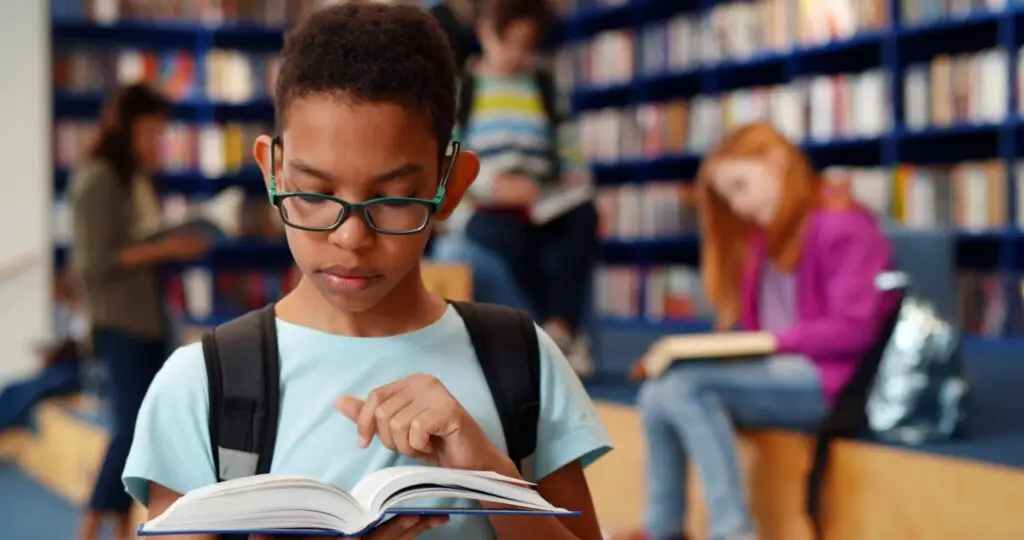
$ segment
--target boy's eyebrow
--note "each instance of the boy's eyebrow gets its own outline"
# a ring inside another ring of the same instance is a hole
[[[423,166],[411,163],[407,163],[384,173],[374,175],[371,179],[377,183],[381,183],[418,173],[422,171]],[[329,182],[337,182],[338,178],[334,174],[317,168],[299,159],[289,160],[289,165],[296,170],[304,174]]]

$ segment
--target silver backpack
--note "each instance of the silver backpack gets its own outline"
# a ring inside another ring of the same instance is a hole
[[[881,440],[913,445],[952,438],[958,433],[965,417],[963,407],[968,389],[961,349],[961,335],[954,325],[942,318],[930,303],[905,292],[897,316],[894,328],[884,348],[873,385],[868,395],[866,406],[868,425],[872,433]],[[883,290],[907,290],[909,279],[903,272],[888,272],[877,276],[876,286]]]

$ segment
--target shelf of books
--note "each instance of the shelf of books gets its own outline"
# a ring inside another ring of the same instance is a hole
[[[266,200],[261,176],[249,156],[255,135],[273,130],[272,88],[285,27],[325,1],[166,2],[103,0],[52,0],[54,151],[55,157],[53,219],[55,264],[62,267],[73,232],[65,196],[71,167],[82,160],[94,138],[104,98],[120,84],[144,80],[152,82],[175,104],[161,142],[162,167],[156,177],[166,223],[184,219],[190,208],[211,200],[226,188],[239,187],[247,196],[240,208],[238,233],[218,243],[209,255],[194,263],[166,269],[165,286],[178,319],[197,326],[221,322],[278,297],[294,283],[293,263],[283,239],[283,230]]]
[[[597,308],[605,329],[653,333],[707,329],[709,312],[699,294],[698,245],[692,182],[702,157],[728,129],[753,120],[768,120],[803,147],[830,181],[846,182],[864,204],[882,216],[915,229],[955,231],[963,324],[973,337],[1009,343],[1024,330],[1019,306],[1024,250],[1024,188],[1019,188],[1024,154],[1024,67],[1018,51],[1024,42],[1024,3],[1019,0],[966,0],[958,3],[923,0],[761,0],[723,1],[705,0],[589,2],[563,1],[562,42],[554,60],[559,85],[568,92],[578,141],[590,158],[599,193],[603,262],[598,278]]]

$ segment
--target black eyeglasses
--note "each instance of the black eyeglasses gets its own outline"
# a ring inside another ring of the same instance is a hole
[[[271,155],[271,175],[268,192],[271,204],[277,207],[284,223],[293,228],[310,231],[329,231],[337,229],[351,213],[358,214],[369,229],[379,233],[393,235],[406,235],[419,233],[427,227],[432,216],[438,212],[443,204],[448,180],[461,147],[458,141],[451,142],[447,167],[433,199],[406,197],[381,197],[358,203],[346,201],[327,194],[304,192],[278,192],[276,174],[276,149],[283,144],[279,136],[272,140]]]

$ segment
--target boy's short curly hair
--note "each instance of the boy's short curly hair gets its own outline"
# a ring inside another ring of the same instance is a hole
[[[521,20],[529,20],[536,23],[543,33],[553,21],[554,14],[546,0],[481,0],[478,5],[477,17],[491,22],[496,33],[500,36],[511,23]]]
[[[418,7],[386,4],[362,0],[354,0],[324,8],[315,12],[286,36],[281,65],[276,83],[274,100],[279,130],[287,124],[287,108],[295,99],[318,94],[333,95],[358,102],[393,102],[427,115],[443,152],[451,137],[455,120],[456,72],[452,50],[442,29],[432,16]]]

